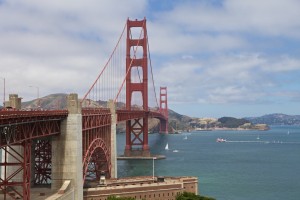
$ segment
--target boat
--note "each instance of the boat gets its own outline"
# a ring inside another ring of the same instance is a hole
[[[217,138],[216,142],[226,142],[226,139],[221,138]]]
[[[287,135],[291,134],[290,133],[290,131],[288,129]]]
[[[165,147],[165,150],[169,150],[168,143],[167,143]]]
[[[186,140],[188,139],[186,135],[183,139]]]
[[[175,151],[175,153],[180,151],[177,150],[173,150],[174,153]]]
[[[260,140],[259,134],[256,139],[259,140]]]

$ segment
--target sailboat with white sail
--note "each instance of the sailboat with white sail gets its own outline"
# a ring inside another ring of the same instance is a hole
[[[165,147],[165,150],[169,150],[168,143],[167,143]]]

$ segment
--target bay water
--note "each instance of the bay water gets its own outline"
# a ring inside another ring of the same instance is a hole
[[[275,200],[279,199],[292,200],[296,200],[300,199],[300,126],[271,126],[271,130],[265,131],[202,131],[177,134],[149,134],[149,143],[152,154],[166,155],[166,159],[159,160],[155,160],[154,165],[155,176],[193,176],[198,177],[199,185],[199,191],[201,195],[214,197],[218,200]],[[153,160],[118,160],[118,177],[135,176],[152,176],[153,164]],[[117,134],[117,147],[118,155],[122,155],[125,147],[125,134]],[[216,138],[222,138],[227,140],[227,142],[217,143]],[[167,143],[170,150],[164,150]]]

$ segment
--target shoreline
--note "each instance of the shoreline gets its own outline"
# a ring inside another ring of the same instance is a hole
[[[259,131],[266,131],[270,129],[271,128],[263,128],[259,129],[255,128],[251,129],[247,128],[230,128],[225,127],[221,128],[213,128],[209,129],[193,130],[195,132],[210,131],[256,131],[254,130]]]

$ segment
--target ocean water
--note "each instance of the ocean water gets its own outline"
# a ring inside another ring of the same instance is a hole
[[[198,177],[200,194],[206,196],[211,196],[219,200],[275,200],[279,199],[292,200],[296,200],[300,199],[300,126],[272,126],[270,130],[266,131],[207,131],[184,133],[176,135],[171,135],[153,134],[149,135],[149,145],[153,154],[159,154],[164,155],[168,158],[161,160],[155,160],[155,176],[194,176]],[[118,177],[146,175],[152,176],[152,160],[118,160]],[[119,155],[123,154],[125,142],[125,134],[117,134],[117,147]],[[221,143],[216,143],[217,138],[225,138],[229,142]],[[168,143],[170,150],[165,150],[165,145]],[[179,152],[172,152],[177,149]],[[183,138],[187,135],[187,139]]]

